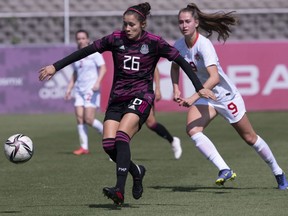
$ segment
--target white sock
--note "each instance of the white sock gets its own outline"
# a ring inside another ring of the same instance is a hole
[[[99,133],[103,134],[103,126],[102,122],[98,121],[100,120],[94,119],[93,124],[92,122],[92,127],[96,129]]]
[[[258,154],[268,165],[271,169],[274,175],[278,175],[283,173],[283,171],[279,166],[277,163],[275,158],[267,143],[259,136],[256,142],[252,147],[255,149]]]
[[[195,143],[196,146],[201,153],[210,161],[220,170],[226,169],[230,169],[221,156],[218,152],[216,148],[209,138],[202,133],[203,132],[199,132],[190,137]]]
[[[83,149],[88,150],[88,141],[87,126],[86,124],[78,124],[77,127],[79,136],[80,144]]]

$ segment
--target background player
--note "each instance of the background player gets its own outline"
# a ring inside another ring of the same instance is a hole
[[[153,106],[150,111],[150,113],[147,120],[146,121],[146,125],[149,129],[153,131],[163,138],[167,140],[171,145],[171,146],[174,156],[175,159],[179,159],[181,157],[182,153],[181,141],[178,137],[172,136],[165,126],[158,122],[157,121],[155,116],[154,105]],[[155,90],[155,99],[157,103],[162,98],[161,94],[160,85],[160,76],[158,68],[156,66],[154,74]]]
[[[74,63],[73,62],[73,66],[74,72],[70,81],[67,88],[65,95],[65,99],[67,100],[71,99],[71,93],[74,86],[75,92],[75,100],[74,104],[75,108],[75,114],[77,122],[77,128],[79,136],[80,142],[80,148],[72,152],[76,155],[81,155],[89,153],[88,146],[88,139],[87,126],[90,126],[94,128],[101,134],[103,133],[103,124],[98,120],[95,117],[96,108],[100,108],[100,90],[101,82],[106,72],[106,68],[104,59],[100,53],[96,52]],[[79,49],[83,48],[89,45],[89,35],[87,31],[83,30],[78,30],[75,35],[75,38]]]

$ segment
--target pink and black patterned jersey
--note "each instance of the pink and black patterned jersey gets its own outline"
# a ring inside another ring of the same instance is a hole
[[[190,64],[180,55],[178,50],[170,45],[160,37],[144,31],[140,39],[136,41],[130,40],[127,38],[125,32],[121,31],[117,31],[111,34],[93,42],[93,44],[76,51],[53,64],[56,71],[61,69],[70,64],[96,52],[112,51],[112,53],[114,64],[114,75],[113,84],[110,95],[110,103],[114,101],[122,101],[138,97],[145,100],[150,104],[152,104],[154,99],[153,83],[154,71],[158,60],[162,57],[175,62],[180,66],[192,82],[197,92],[204,87],[193,70]]]
[[[112,53],[114,65],[114,76],[113,83],[110,95],[110,102],[115,101],[119,101],[134,97],[139,97],[145,99],[151,104],[154,98],[153,83],[154,70],[160,57],[166,58],[172,62],[179,54],[179,52],[160,37],[144,31],[140,39],[136,41],[129,40],[126,36],[125,32],[121,31],[115,31],[113,33],[98,40],[94,41],[93,45],[97,52],[111,51]]]

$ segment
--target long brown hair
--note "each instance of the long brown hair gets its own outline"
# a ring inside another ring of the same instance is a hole
[[[218,37],[217,38],[219,42],[222,38],[222,40],[225,41],[229,38],[231,31],[231,27],[232,25],[236,25],[237,21],[236,17],[232,14],[236,11],[227,12],[229,13],[222,12],[210,13],[210,14],[202,12],[197,6],[195,3],[189,3],[186,8],[181,9],[178,14],[178,18],[181,12],[189,12],[191,13],[193,18],[199,21],[199,25],[197,29],[199,28],[207,33],[206,37],[210,37],[213,33],[213,31],[217,32],[218,33]]]
[[[147,2],[143,3],[140,3],[140,4],[129,7],[124,13],[123,15],[129,14],[133,14],[136,15],[137,19],[141,22],[147,21],[146,20],[147,16],[151,13],[150,12],[151,7],[149,3]]]

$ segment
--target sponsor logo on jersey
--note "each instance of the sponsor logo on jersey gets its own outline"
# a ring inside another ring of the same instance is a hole
[[[147,44],[143,44],[141,47],[140,51],[142,54],[146,54],[149,53],[149,48]]]

